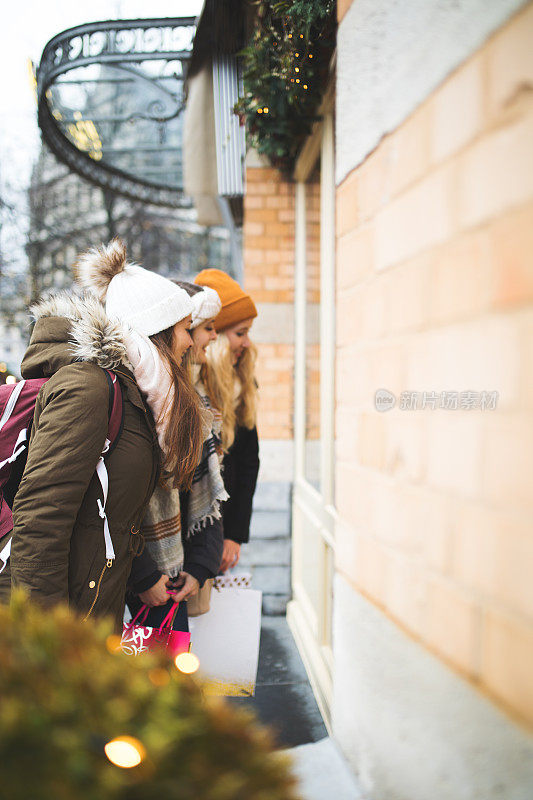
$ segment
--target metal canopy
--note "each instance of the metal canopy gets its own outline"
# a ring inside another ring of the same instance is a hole
[[[138,200],[173,207],[189,205],[182,192],[182,113],[184,106],[183,85],[195,31],[195,17],[97,22],[72,28],[56,36],[45,46],[37,73],[38,121],[45,141],[59,159],[85,178],[102,187]]]

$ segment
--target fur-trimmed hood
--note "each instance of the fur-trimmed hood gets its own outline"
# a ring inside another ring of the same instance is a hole
[[[124,330],[121,324],[109,318],[102,303],[92,294],[77,295],[65,291],[54,295],[34,305],[30,310],[35,322],[30,344],[22,362],[22,377],[50,377],[61,367],[74,362],[84,362],[93,363],[105,369],[116,369],[120,364],[129,368],[124,339]]]

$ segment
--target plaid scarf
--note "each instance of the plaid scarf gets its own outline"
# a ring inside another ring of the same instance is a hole
[[[142,533],[144,537],[147,549],[161,572],[175,578],[182,569],[184,557],[181,533],[181,521],[179,489],[172,487],[169,482],[168,486],[158,485],[155,489],[147,509],[142,525]]]
[[[220,503],[229,497],[224,487],[220,469],[223,454],[219,436],[221,427],[221,414],[213,410],[201,384],[195,386],[211,418],[211,428],[204,440],[201,460],[195,471],[190,491],[188,521],[186,537],[190,537],[214,520],[221,517]],[[179,490],[168,485],[156,487],[151,499],[143,522],[142,529],[147,547],[159,570],[171,577],[177,576],[183,566],[184,559],[182,538]]]
[[[223,455],[220,437],[222,418],[220,413],[212,407],[202,384],[198,381],[195,385],[196,390],[207,409],[211,412],[213,419],[211,432],[204,442],[201,461],[195,471],[190,492],[187,536],[191,536],[212,521],[221,517],[220,502],[227,500],[229,496],[225,489],[221,473],[221,466]]]

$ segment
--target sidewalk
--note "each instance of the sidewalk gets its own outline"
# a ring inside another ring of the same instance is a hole
[[[346,762],[333,741],[329,738],[300,657],[285,617],[263,617],[256,691],[254,698],[227,698],[228,702],[253,709],[260,721],[274,729],[281,749],[286,749],[294,758],[296,774],[300,780],[303,800],[322,800],[327,797],[333,797],[337,800],[363,800],[363,796]]]
[[[230,703],[252,708],[261,722],[275,729],[280,748],[288,748],[319,741],[328,735],[304,668],[285,617],[263,617],[262,622],[258,672],[255,696],[251,698],[233,697],[227,698]]]
[[[294,771],[300,782],[300,789],[303,800],[328,800],[332,798],[336,800],[366,800],[349,766],[332,739],[328,737],[318,742],[300,746],[287,751],[292,757],[294,761]]]

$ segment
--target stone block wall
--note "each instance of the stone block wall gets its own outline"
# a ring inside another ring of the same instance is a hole
[[[523,653],[533,658],[533,598],[528,564],[533,563],[531,475],[533,468],[533,362],[531,358],[533,322],[533,93],[528,82],[533,79],[533,12],[531,8],[507,26],[455,72],[398,130],[389,136],[338,188],[338,421],[345,431],[351,418],[353,436],[338,440],[337,507],[355,533],[356,548],[349,561],[339,558],[339,567],[358,587],[452,665],[514,710],[533,721],[533,684],[519,679]],[[373,394],[381,386],[400,396],[403,391],[438,392],[437,408],[375,412]],[[498,391],[497,409],[439,409],[440,391]]]
[[[533,727],[533,595],[531,588],[533,493],[533,264],[533,6],[527,4],[477,47],[391,133],[386,131],[373,151],[343,177],[337,188],[337,426],[336,506],[340,517],[337,545],[336,637],[337,691],[334,726],[347,754],[379,798],[498,798],[526,798],[526,772],[512,765],[517,746],[531,758],[531,741],[523,730]],[[367,636],[374,636],[391,668],[380,689],[362,660]],[[445,742],[450,745],[446,780],[440,783],[431,769],[420,771],[421,756],[431,757]],[[400,729],[407,743],[387,759],[384,726]],[[382,387],[397,396],[394,409],[380,413],[374,406],[374,393]],[[341,24],[363,30],[351,19],[366,3],[340,3]],[[469,703],[470,737],[454,732],[460,706]],[[458,409],[440,408],[442,392],[458,392]],[[498,393],[496,408],[480,408],[482,391]],[[418,392],[416,409],[402,408],[402,392]],[[431,719],[416,709],[417,696],[431,706]],[[355,660],[364,689],[348,673]],[[443,693],[449,675],[456,676],[454,693]],[[472,27],[483,12],[469,3]],[[475,758],[483,753],[484,776],[474,768]],[[347,45],[346,26],[338,38]],[[479,723],[491,716],[491,729]],[[339,74],[346,64],[340,51]],[[410,784],[419,769],[418,787]]]

